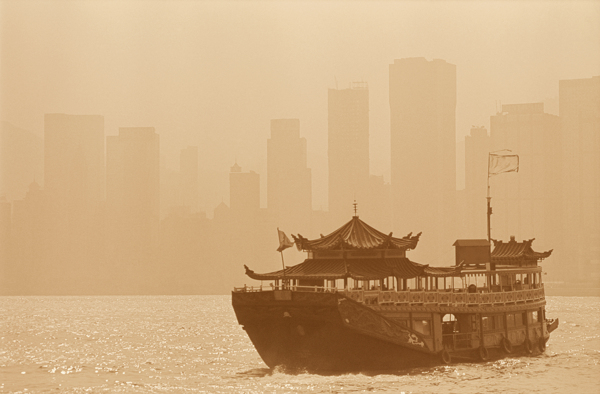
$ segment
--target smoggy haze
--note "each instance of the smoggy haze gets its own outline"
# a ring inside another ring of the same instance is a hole
[[[368,172],[383,189],[361,185],[373,194],[361,201],[380,207],[381,211],[359,205],[359,211],[372,216],[375,226],[399,236],[411,231],[424,232],[422,248],[432,251],[440,241],[449,249],[450,261],[440,261],[439,253],[416,251],[417,261],[436,265],[453,263],[449,240],[462,236],[486,238],[479,219],[470,220],[467,231],[436,232],[433,212],[425,225],[418,223],[427,205],[405,209],[403,218],[386,219],[383,199],[405,180],[394,181],[392,152],[402,152],[402,145],[391,146],[390,67],[396,59],[423,58],[428,62],[438,58],[449,65],[443,72],[455,75],[442,82],[441,93],[451,95],[447,109],[455,108],[455,118],[437,132],[446,140],[437,139],[436,168],[444,173],[444,182],[429,185],[431,195],[440,190],[439,211],[446,223],[455,223],[458,212],[445,196],[454,195],[453,178],[459,191],[465,187],[465,138],[474,126],[483,126],[493,139],[477,146],[512,148],[495,136],[489,119],[502,111],[502,104],[545,103],[535,127],[550,121],[552,130],[560,130],[559,109],[559,81],[591,78],[600,74],[600,2],[377,2],[357,1],[340,2],[74,1],[32,2],[0,1],[0,117],[4,128],[27,136],[29,170],[2,168],[6,183],[22,186],[0,191],[10,202],[23,199],[33,178],[46,191],[43,166],[44,137],[53,126],[58,132],[76,120],[48,118],[47,114],[97,115],[86,128],[103,131],[104,166],[108,177],[98,184],[100,205],[107,198],[106,238],[100,243],[132,245],[110,231],[111,219],[111,190],[123,190],[110,174],[121,174],[128,153],[127,130],[142,130],[151,143],[143,149],[160,149],[151,166],[160,167],[160,201],[149,202],[162,221],[183,199],[176,177],[192,176],[199,180],[194,210],[208,216],[193,231],[175,230],[153,262],[157,273],[164,269],[160,261],[170,259],[184,236],[194,245],[194,235],[204,238],[207,244],[187,254],[187,268],[196,264],[193,255],[214,264],[224,259],[230,264],[212,278],[219,283],[207,292],[222,292],[230,283],[222,277],[236,271],[236,281],[245,279],[240,268],[249,254],[261,270],[276,269],[278,255],[263,258],[276,242],[274,228],[282,223],[270,218],[246,216],[248,227],[238,226],[237,236],[244,238],[244,231],[266,232],[252,243],[223,247],[244,249],[224,257],[215,246],[229,227],[209,222],[221,201],[234,211],[230,184],[234,162],[259,175],[261,209],[268,208],[268,139],[284,158],[286,146],[295,146],[288,158],[311,188],[307,201],[319,214],[306,223],[292,216],[285,217],[283,231],[313,235],[334,230],[346,221],[323,219],[327,210],[349,220],[352,208],[331,207],[331,160],[331,89],[343,90],[360,81],[368,85]],[[566,200],[552,201],[529,219],[541,232],[526,224],[511,233],[509,215],[498,211],[498,228],[502,236],[537,237],[540,250],[552,249],[560,231],[545,230],[538,220]],[[91,267],[110,260],[116,270],[131,254],[98,246]],[[110,292],[160,292],[158,284],[123,290],[127,280],[137,277],[134,268]],[[158,221],[148,240],[157,241],[171,224]],[[88,251],[83,245],[70,256],[72,269]],[[274,126],[272,119],[299,119],[299,130],[285,122]],[[299,197],[281,186],[280,203]],[[284,134],[293,128],[293,137],[277,139],[278,126]],[[535,161],[539,152],[523,150],[524,157]],[[190,278],[182,292],[198,292]],[[419,168],[412,168],[412,184],[421,179]],[[463,205],[484,197],[477,190]],[[70,233],[74,229],[64,232],[62,242],[69,245]],[[54,254],[49,261],[62,261],[62,251]],[[512,132],[497,125],[497,136]],[[560,138],[557,133],[551,149],[558,149]],[[82,293],[83,284],[65,292]],[[127,203],[114,211],[131,212]],[[396,164],[406,167],[413,161],[403,159]],[[264,228],[253,230],[251,224],[259,221]],[[177,278],[168,292],[177,292]],[[553,183],[547,190],[564,187]],[[298,255],[289,262],[300,262]]]
[[[307,138],[309,167],[313,167],[314,208],[327,208],[327,88],[344,88],[354,81],[367,81],[370,89],[370,133],[372,172],[389,178],[389,135],[388,64],[396,58],[414,57],[441,58],[457,66],[456,140],[461,140],[473,125],[489,126],[489,116],[496,112],[497,102],[514,103],[556,100],[547,110],[557,112],[558,79],[586,78],[600,73],[600,4],[596,2],[265,2],[115,2],[99,1],[69,2],[1,2],[1,119],[42,135],[44,113],[103,114],[106,135],[116,135],[119,126],[153,126],[161,136],[161,151],[170,167],[176,167],[179,150],[188,145],[199,145],[201,165],[226,173],[235,157],[248,168],[264,174],[266,170],[266,146],[271,118],[300,118],[302,136]],[[221,199],[216,195],[203,209],[212,210]],[[227,197],[226,189],[217,194]]]

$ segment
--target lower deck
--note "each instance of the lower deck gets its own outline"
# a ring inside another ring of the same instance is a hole
[[[363,336],[389,342],[390,346],[400,344],[391,332],[408,333],[407,344],[421,343],[425,346],[414,349],[413,353],[425,353],[437,359],[443,356],[445,363],[452,358],[460,358],[485,360],[491,357],[503,357],[518,349],[530,353],[538,350],[543,351],[549,336],[543,293],[541,298],[496,305],[481,304],[463,305],[436,303],[414,303],[408,304],[384,302],[380,303],[358,302],[343,291],[335,292],[330,289],[318,289],[308,292],[293,288],[282,290],[269,290],[242,288],[233,293],[234,306],[239,322],[260,337],[258,332],[278,326],[281,320],[290,316],[296,330],[301,330],[305,335],[317,326],[320,334],[314,334],[313,338],[323,338],[330,332],[358,332]],[[376,299],[386,300],[379,294]],[[247,308],[245,315],[242,308]],[[268,347],[261,343],[261,348]]]
[[[489,309],[485,312],[462,312],[422,311],[407,311],[403,308],[390,307],[376,309],[382,316],[419,333],[431,349],[435,352],[445,350],[452,354],[477,349],[481,347],[488,349],[501,349],[507,347],[509,351],[512,347],[525,346],[528,341],[530,346],[537,347],[541,342],[545,343],[549,335],[546,324],[544,306],[539,304],[526,306],[510,311],[494,311]]]

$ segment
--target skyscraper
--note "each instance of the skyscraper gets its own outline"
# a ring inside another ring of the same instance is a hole
[[[565,280],[576,282],[591,282],[597,284],[600,280],[600,75],[590,78],[559,81],[559,113],[561,125],[562,179],[562,198],[563,218],[561,235],[563,237],[562,259],[572,262],[561,272]]]
[[[107,137],[107,207],[109,218],[109,234],[112,239],[111,243],[118,256],[126,256],[134,258],[142,258],[148,256],[156,245],[157,240],[160,209],[159,196],[160,191],[159,174],[159,136],[153,127],[124,127],[119,129],[119,135]]]
[[[24,130],[4,121],[0,121],[0,196],[5,196],[8,201],[12,201],[23,198],[27,191],[28,185],[34,180],[43,184],[44,166],[44,140],[31,132]]]
[[[198,156],[198,146],[189,146],[185,149],[181,150],[180,159],[180,182],[181,202],[183,206],[190,210],[190,213],[198,212],[199,206],[199,179]]]
[[[46,114],[44,118],[44,191],[48,199],[49,222],[53,239],[52,245],[59,261],[64,262],[67,255],[75,251],[85,254],[93,237],[93,232],[100,203],[104,198],[104,117],[99,115]]]
[[[355,199],[359,203],[362,213],[365,213],[368,221],[369,210],[376,210],[371,204],[369,193],[369,93],[367,84],[362,82],[355,82],[347,89],[328,89],[328,152],[329,174],[329,210],[333,223],[339,223],[349,219],[352,214],[352,205]]]
[[[299,119],[272,119],[271,124],[271,138],[267,140],[267,207],[276,219],[278,226],[289,231],[307,233],[310,229],[310,222],[312,207],[312,194],[311,171],[307,166],[307,158],[306,139],[300,136],[300,124]]]
[[[463,224],[463,234],[461,237],[477,239],[486,237],[487,219],[486,215],[487,205],[486,199],[487,193],[487,185],[488,155],[490,151],[491,143],[488,133],[485,127],[474,127],[471,128],[469,135],[465,137],[465,189],[463,195],[465,199],[463,218],[459,218],[459,222]]]
[[[229,175],[230,185],[230,203],[231,215],[238,218],[249,219],[258,214],[260,207],[260,175],[252,171],[246,173],[242,172],[242,168],[236,163],[232,167]]]
[[[518,239],[527,239],[536,238],[536,243],[541,250],[548,250],[556,247],[561,237],[556,237],[559,222],[557,213],[560,209],[559,203],[559,178],[555,175],[560,172],[559,151],[559,120],[557,116],[545,113],[543,103],[502,105],[502,112],[490,117],[491,151],[509,149],[514,153],[519,155],[519,172],[503,174],[490,179],[493,214],[491,218],[491,235],[493,239],[507,240],[514,235]]]
[[[441,263],[451,256],[453,240],[455,236],[456,166],[455,116],[456,102],[456,66],[439,59],[428,61],[423,58],[396,59],[389,67],[389,89],[391,145],[391,176],[394,224],[394,231],[402,233],[423,231],[420,246],[415,252],[415,256],[433,264]]]

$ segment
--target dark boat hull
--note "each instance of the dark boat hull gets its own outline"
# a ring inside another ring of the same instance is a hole
[[[441,364],[441,355],[431,351],[420,335],[341,295],[331,293],[271,292],[239,293],[233,292],[232,301],[239,323],[243,326],[264,362],[271,368],[282,366],[286,368],[313,371],[352,371],[400,369]]]

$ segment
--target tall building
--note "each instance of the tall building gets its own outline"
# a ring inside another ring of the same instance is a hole
[[[491,152],[508,149],[519,156],[519,171],[497,175],[490,178],[491,202],[493,213],[491,217],[491,235],[493,239],[508,240],[512,235],[519,239],[527,239],[536,238],[536,243],[542,250],[555,249],[563,234],[557,231],[559,224],[559,178],[555,175],[560,172],[559,149],[559,138],[560,122],[557,116],[545,113],[543,103],[502,105],[502,112],[490,117]],[[550,258],[547,265],[553,263]]]
[[[196,213],[199,209],[199,173],[198,150],[198,146],[189,146],[185,149],[181,150],[180,159],[180,178],[181,204],[189,209],[190,213]]]
[[[257,215],[260,208],[260,176],[252,170],[246,173],[242,172],[242,168],[236,163],[232,167],[229,175],[230,185],[230,208],[232,217],[250,218],[254,215]]]
[[[33,133],[15,126],[5,121],[0,121],[0,195],[4,195],[8,201],[12,201],[21,199],[25,196],[29,184],[34,180],[43,184],[44,152],[44,143],[43,139]]]
[[[12,214],[12,207],[11,203],[7,201],[5,196],[0,196],[0,294],[4,295],[8,293],[7,290],[9,287],[11,282],[14,282],[11,273],[11,269],[14,264],[12,257],[11,238],[11,232],[12,224],[11,220]]]
[[[104,198],[104,117],[99,115],[46,114],[44,120],[44,189],[49,201],[49,213],[55,239],[55,248],[61,252],[85,245],[92,224],[92,218],[96,216],[101,202]]]
[[[153,127],[125,127],[119,129],[119,135],[107,137],[107,209],[109,217],[109,234],[111,238],[110,244],[113,251],[119,257],[143,258],[151,254],[157,243],[160,208],[159,195],[160,191],[159,174],[159,136]]]
[[[443,263],[452,257],[452,245],[456,236],[455,227],[456,192],[456,144],[455,121],[456,99],[456,66],[439,59],[428,61],[423,58],[396,59],[389,67],[389,84],[391,151],[391,174],[394,226],[395,233],[423,232],[420,246],[415,252],[415,257],[433,265]]]
[[[307,156],[306,139],[300,136],[300,124],[299,119],[272,119],[271,124],[271,138],[267,140],[267,206],[269,210],[276,218],[277,224],[280,228],[292,231],[306,233],[310,230],[310,222],[312,207],[312,194],[311,171],[307,166]]]
[[[562,259],[569,262],[562,273],[565,280],[576,282],[592,282],[597,285],[600,281],[600,75],[590,78],[559,81],[559,113],[561,125],[562,177],[562,201],[563,219],[560,233],[564,243],[562,248],[564,253],[560,253]]]
[[[383,175],[380,176],[370,175],[369,179],[367,200],[368,202],[368,207],[361,204],[357,204],[357,213],[362,217],[368,218],[370,224],[375,228],[388,229],[392,230],[393,226],[391,211],[391,185],[385,182]]]
[[[486,199],[487,193],[487,185],[488,155],[490,151],[491,143],[486,127],[474,127],[471,128],[469,135],[465,137],[465,189],[463,195],[465,200],[464,209],[458,221],[463,225],[461,229],[461,238],[470,238],[475,239],[487,237],[486,228],[487,230],[487,203]]]
[[[329,175],[329,212],[334,223],[341,223],[349,219],[353,213],[353,203],[356,199],[361,208],[361,213],[368,221],[369,212],[373,212],[377,209],[372,204],[369,193],[369,93],[367,84],[363,82],[355,82],[347,89],[328,89],[328,153]]]

